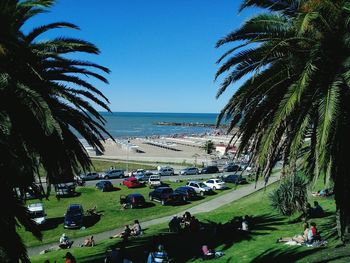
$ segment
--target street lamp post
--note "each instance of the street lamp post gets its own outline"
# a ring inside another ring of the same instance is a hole
[[[128,173],[128,164],[129,156],[128,158],[129,149],[129,145],[130,141],[128,138],[127,143],[127,150],[126,148],[127,152],[127,156],[126,169],[127,175]]]

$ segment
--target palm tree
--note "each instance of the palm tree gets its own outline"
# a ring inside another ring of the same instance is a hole
[[[213,141],[209,140],[207,141],[206,141],[203,147],[205,151],[207,154],[211,154],[215,149],[215,145],[214,145]]]
[[[54,4],[54,0],[9,0],[0,2],[0,22],[1,26],[0,43],[0,168],[3,175],[0,187],[0,197],[3,202],[11,205],[11,209],[2,212],[0,218],[0,254],[6,256],[12,262],[17,262],[20,258],[22,262],[29,262],[25,247],[16,232],[16,225],[20,223],[39,238],[42,237],[30,217],[21,196],[31,188],[37,195],[43,189],[36,185],[35,181],[40,180],[38,173],[39,165],[45,170],[48,188],[46,194],[50,193],[50,184],[72,180],[74,175],[80,168],[87,170],[92,165],[88,154],[79,140],[78,135],[86,139],[89,144],[102,152],[103,148],[101,142],[105,135],[110,136],[104,127],[105,121],[92,105],[95,104],[109,111],[107,98],[95,87],[89,81],[89,77],[108,83],[106,79],[98,72],[109,73],[108,69],[92,62],[72,59],[72,53],[100,54],[98,48],[91,43],[80,39],[61,37],[43,41],[41,35],[53,29],[64,28],[78,30],[78,26],[65,22],[59,22],[41,26],[27,33],[23,32],[22,28],[31,17],[44,12]]]
[[[327,183],[331,179],[334,183],[335,199],[337,214],[338,233],[344,243],[350,239],[350,204],[347,200],[350,196],[350,170],[348,152],[350,145],[349,133],[350,129],[350,108],[349,104],[350,92],[350,37],[349,33],[350,13],[350,1],[340,0],[244,0],[241,9],[254,6],[262,8],[268,11],[256,15],[248,20],[239,28],[217,42],[217,48],[234,42],[234,47],[229,48],[218,61],[220,66],[215,78],[224,78],[217,94],[219,96],[230,86],[240,79],[244,80],[222,110],[218,118],[218,123],[225,118],[230,120],[229,131],[239,123],[238,135],[241,140],[239,153],[251,148],[252,160],[256,165],[258,174],[267,180],[276,162],[282,158],[284,170],[293,176],[298,169],[315,180],[322,176]]]

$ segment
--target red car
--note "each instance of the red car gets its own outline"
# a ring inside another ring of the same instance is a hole
[[[133,188],[142,187],[143,185],[143,183],[141,183],[134,177],[131,177],[124,179],[122,183],[124,185],[128,187],[129,188]]]

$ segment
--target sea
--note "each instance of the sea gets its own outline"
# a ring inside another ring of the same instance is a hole
[[[115,138],[125,138],[157,136],[171,136],[212,133],[216,131],[216,129],[209,127],[185,126],[175,126],[157,125],[158,122],[188,123],[209,124],[215,124],[218,113],[167,113],[135,112],[99,112],[105,118],[106,122],[105,126],[108,132]]]

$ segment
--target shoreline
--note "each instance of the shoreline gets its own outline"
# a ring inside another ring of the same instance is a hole
[[[209,164],[219,159],[220,155],[219,153],[207,154],[204,149],[204,144],[209,140],[213,141],[216,146],[221,147],[228,144],[234,134],[228,135],[219,130],[215,130],[214,132],[210,132],[193,134],[175,134],[161,135],[126,137],[115,137],[115,143],[112,139],[108,138],[102,143],[105,149],[104,153],[97,154],[92,147],[85,145],[90,157],[95,157],[99,159],[126,160],[124,161],[150,162],[194,164]]]

